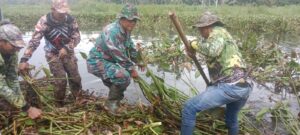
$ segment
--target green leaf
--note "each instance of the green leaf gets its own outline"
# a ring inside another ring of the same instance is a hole
[[[20,112],[19,115],[24,117],[28,115],[27,114],[26,112]]]
[[[53,91],[55,87],[53,86],[55,85],[51,85],[51,84],[47,86],[47,90],[49,90]]]
[[[201,75],[199,71],[196,71],[195,74],[195,78],[197,78]]]
[[[162,134],[163,132],[163,127],[161,126],[157,126],[153,128],[152,129],[158,134]]]
[[[36,71],[32,77],[34,78],[38,77],[37,76],[41,71],[41,69],[40,69]]]
[[[83,52],[80,52],[81,55],[83,59],[87,60],[87,54]]]
[[[30,126],[32,126],[36,123],[31,119],[29,119],[25,121],[25,125]]]
[[[49,78],[51,77],[51,73],[50,70],[44,67],[42,69],[48,79]]]
[[[265,114],[269,113],[270,111],[270,109],[268,108],[262,108],[256,115],[256,119],[257,121],[261,121]]]

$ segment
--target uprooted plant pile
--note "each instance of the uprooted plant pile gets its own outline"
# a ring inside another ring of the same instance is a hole
[[[128,134],[179,134],[181,112],[180,114],[182,103],[189,97],[177,89],[172,87],[166,86],[163,79],[155,75],[148,69],[147,76],[151,79],[150,84],[141,78],[135,80],[139,85],[145,96],[151,104],[146,106],[144,103],[138,103],[135,105],[122,104],[119,115],[115,116],[108,113],[103,106],[105,98],[95,97],[93,93],[85,93],[83,98],[86,101],[81,103],[75,101],[71,98],[67,98],[68,104],[62,108],[57,108],[53,106],[53,98],[52,94],[53,86],[49,85],[52,79],[41,79],[37,80],[25,77],[27,88],[36,92],[40,100],[40,103],[44,112],[42,117],[36,120],[32,120],[23,113],[17,113],[14,118],[8,119],[3,115],[1,115],[1,120],[4,125],[7,125],[1,130],[2,134],[55,134],[59,135],[68,134]],[[225,124],[223,121],[223,116],[224,112],[222,108],[219,108],[208,112],[199,113],[196,132],[196,133],[205,134],[226,134]],[[242,112],[241,129],[243,133],[258,133]]]

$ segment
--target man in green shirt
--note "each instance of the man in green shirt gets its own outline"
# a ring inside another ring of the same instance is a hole
[[[198,29],[201,35],[204,39],[201,43],[197,41],[191,41],[191,47],[187,53],[190,57],[191,56],[195,55],[195,52],[199,52],[206,57],[206,61],[209,72],[210,78],[213,85],[207,87],[207,90],[188,100],[185,104],[183,108],[182,112],[181,135],[192,135],[195,125],[196,117],[196,113],[202,111],[212,108],[218,107],[226,104],[225,120],[229,135],[237,135],[239,130],[238,119],[238,113],[247,101],[249,94],[252,90],[252,87],[245,80],[247,76],[245,70],[246,66],[241,54],[234,40],[227,30],[223,26],[223,24],[218,17],[210,12],[205,12],[201,17],[199,21],[193,26]]]

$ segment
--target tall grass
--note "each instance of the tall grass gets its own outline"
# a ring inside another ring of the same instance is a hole
[[[252,6],[228,6],[210,7],[182,5],[153,5],[137,5],[140,12],[142,21],[138,23],[135,33],[137,35],[154,35],[161,31],[168,32],[172,32],[173,29],[167,15],[169,11],[176,11],[177,14],[187,34],[195,34],[195,32],[191,26],[197,21],[199,16],[205,11],[208,10],[217,13],[229,29],[231,31],[240,35],[239,31],[245,30],[255,30],[255,32],[260,34],[265,33],[275,33],[276,34],[286,32],[296,35],[300,33],[300,14],[296,14],[300,12],[300,7],[294,5],[282,7]],[[86,31],[100,31],[104,25],[115,20],[116,16],[124,5],[114,4],[109,4],[97,2],[94,0],[83,0],[71,5],[72,14],[77,18],[81,30]],[[50,5],[1,5],[5,16],[11,20],[24,30],[33,30],[35,24],[40,17],[50,11]],[[282,24],[286,24],[288,26],[280,25]]]

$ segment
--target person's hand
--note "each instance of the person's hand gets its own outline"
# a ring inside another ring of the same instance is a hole
[[[188,56],[192,58],[193,57],[195,57],[196,51],[190,47],[188,48],[185,49],[185,50]]]
[[[30,107],[27,111],[28,115],[31,119],[35,119],[41,117],[42,113],[42,110],[35,107]]]
[[[191,49],[196,50],[200,49],[199,48],[199,44],[197,40],[194,40],[190,42]]]
[[[68,53],[66,49],[64,48],[63,48],[59,50],[59,58],[64,58]]]
[[[185,49],[188,56],[191,57],[195,57],[196,50],[198,49],[198,42],[195,40],[192,41],[188,44],[190,45],[186,47],[188,48]]]
[[[131,77],[136,78],[138,77],[138,73],[134,68],[131,72]]]
[[[26,62],[21,62],[19,65],[18,69],[20,73],[24,75],[28,72],[29,68],[29,64]]]
[[[142,43],[138,42],[136,45],[136,50],[141,51],[142,47]]]

